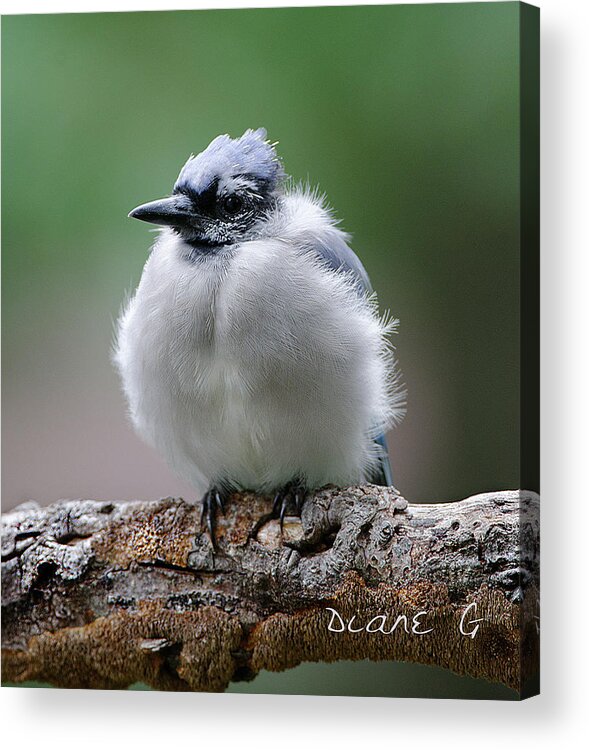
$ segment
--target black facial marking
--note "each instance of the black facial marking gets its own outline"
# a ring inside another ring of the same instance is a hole
[[[213,217],[214,217],[217,205],[217,201],[218,179],[216,179],[211,182],[210,186],[199,194],[196,199],[196,205],[199,211]]]
[[[217,251],[221,248],[243,241],[256,223],[264,218],[275,202],[274,185],[271,181],[244,174],[232,176],[237,184],[234,190],[219,189],[220,178],[215,178],[206,189],[198,192],[185,183],[176,186],[174,193],[186,196],[190,201],[192,208],[189,213],[189,218],[185,225],[172,228],[191,248],[189,255],[191,260]]]
[[[190,199],[195,209],[212,215],[217,201],[218,180],[216,177],[205,191],[197,192],[192,189],[190,185],[186,184],[178,186],[173,190],[174,194],[182,194]]]

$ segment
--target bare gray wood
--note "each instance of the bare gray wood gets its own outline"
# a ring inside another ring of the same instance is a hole
[[[509,491],[482,494],[455,503],[409,505],[394,489],[370,486],[322,489],[306,502],[301,519],[287,518],[282,535],[277,520],[270,518],[271,498],[235,493],[219,522],[217,551],[199,527],[199,508],[172,497],[152,502],[62,501],[44,508],[29,502],[2,516],[2,679],[6,681],[40,680],[67,687],[122,688],[139,681],[161,690],[223,691],[232,680],[252,679],[261,670],[281,671],[307,661],[334,661],[344,659],[400,660],[447,667],[455,672],[505,684],[521,693],[538,668],[538,616],[539,498],[531,492]]]

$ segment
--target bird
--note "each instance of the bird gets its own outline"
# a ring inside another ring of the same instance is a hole
[[[264,128],[246,130],[239,138],[219,134],[203,151],[187,159],[168,197],[137,206],[127,215],[160,228],[137,286],[119,316],[113,350],[131,420],[138,434],[161,454],[180,477],[202,492],[201,526],[215,543],[218,513],[224,513],[229,495],[246,490],[273,496],[273,513],[283,527],[285,515],[299,516],[312,490],[328,485],[343,487],[370,482],[387,487],[393,483],[385,433],[402,419],[406,399],[391,338],[399,323],[387,313],[381,315],[367,272],[320,190],[290,179]]]

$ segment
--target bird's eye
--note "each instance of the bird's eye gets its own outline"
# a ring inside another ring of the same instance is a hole
[[[234,215],[240,212],[244,204],[243,200],[240,196],[233,194],[227,196],[223,199],[222,206],[224,211],[229,215]]]

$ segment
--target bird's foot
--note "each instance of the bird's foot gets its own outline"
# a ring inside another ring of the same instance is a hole
[[[300,517],[305,499],[307,498],[308,491],[304,484],[299,480],[294,480],[278,490],[275,495],[273,506],[273,516],[279,518],[281,530],[283,527],[284,519],[286,514],[289,509],[295,515]]]
[[[201,529],[207,528],[213,547],[216,548],[215,530],[217,514],[225,512],[225,505],[228,495],[227,491],[222,486],[213,485],[207,491],[202,499],[201,520]]]

